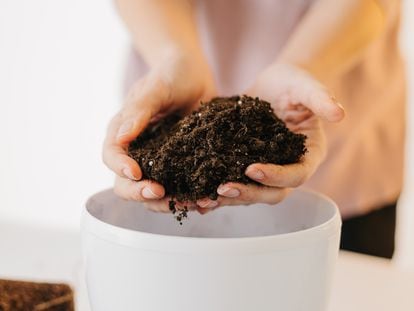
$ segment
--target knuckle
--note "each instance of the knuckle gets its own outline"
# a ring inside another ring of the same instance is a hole
[[[278,198],[277,199],[275,198],[273,199],[272,199],[267,202],[264,202],[271,205],[276,205],[282,201]]]
[[[243,201],[247,202],[251,202],[254,196],[254,194],[252,190],[248,187],[242,187],[244,188],[239,188],[240,194],[240,199]]]
[[[228,202],[230,201],[226,198],[224,198],[219,196],[217,200],[217,204],[218,204],[214,209],[224,206],[229,205]]]
[[[274,194],[276,195],[271,196],[271,200],[270,198],[269,203],[273,205],[276,204],[280,203],[283,199],[279,194]]]
[[[116,195],[124,199],[128,199],[127,198],[124,193],[124,192],[118,182],[115,182],[114,188],[113,191]]]
[[[309,178],[309,174],[305,174],[303,175],[302,175],[299,181],[299,185],[297,186],[299,186],[306,182]]]
[[[141,192],[141,188],[137,188],[139,189],[130,189],[130,199],[139,202],[143,202],[146,200],[142,197]]]
[[[279,203],[284,200],[284,197],[285,199],[287,193],[286,193],[285,189],[281,189],[283,190],[279,190],[272,195],[270,200],[269,201],[270,204],[274,205]]]
[[[264,180],[271,183],[278,183],[280,179],[280,176],[283,176],[283,168],[279,167],[281,166],[274,165],[266,169],[265,173]]]
[[[122,164],[115,160],[114,155],[108,150],[104,150],[102,153],[101,157],[102,161],[105,165],[106,166],[116,174],[119,176],[123,176],[121,172],[122,168]]]
[[[289,193],[289,189],[287,188],[285,188],[281,190],[280,193],[279,198],[279,202],[283,201],[287,196]]]
[[[268,170],[269,170],[271,175],[273,176],[277,176],[282,173],[283,173],[284,169],[284,167],[280,165],[276,165],[270,164],[269,168],[268,166]]]
[[[292,186],[293,187],[297,187],[301,185],[307,180],[307,176],[305,175],[301,175],[299,176],[293,181]]]
[[[115,182],[114,189],[114,193],[120,197],[126,200],[136,201],[141,202],[143,201],[143,197],[141,195],[141,188],[137,188],[128,180],[124,178],[118,177],[117,177]]]
[[[166,204],[163,204],[166,202],[145,202],[144,204],[147,209],[154,212],[159,213],[169,213],[169,210]]]
[[[234,182],[228,182],[223,184],[231,188],[238,188],[237,185],[240,185]],[[239,190],[241,190],[240,188]]]

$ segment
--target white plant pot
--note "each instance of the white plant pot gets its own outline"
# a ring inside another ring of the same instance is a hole
[[[273,206],[259,204],[248,206],[224,207],[202,216],[197,213],[189,213],[189,218],[180,226],[171,214],[159,214],[148,211],[142,204],[122,200],[116,197],[110,189],[94,195],[87,203],[82,222],[83,242],[87,283],[92,311],[271,311],[321,311],[326,310],[331,286],[331,281],[338,252],[341,222],[337,207],[333,201],[316,193],[296,189],[283,203]]]

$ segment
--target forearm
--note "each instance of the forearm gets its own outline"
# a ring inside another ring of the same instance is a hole
[[[337,74],[353,62],[382,29],[384,22],[383,13],[379,4],[374,0],[318,0],[310,9],[296,29],[282,51],[277,61],[292,63],[304,68],[323,81]]]
[[[191,58],[199,60],[204,58],[197,33],[191,2],[190,0],[176,0],[172,1],[158,0],[116,0],[119,12],[131,35],[135,47],[143,57],[150,67],[154,67],[162,63],[172,57],[182,57]]]

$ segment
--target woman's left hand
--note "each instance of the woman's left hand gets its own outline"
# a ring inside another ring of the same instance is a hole
[[[219,195],[218,199],[214,201],[207,198],[197,201],[199,213],[205,213],[220,206],[231,205],[238,205],[258,203],[276,204],[285,198],[291,188],[297,187],[304,183],[315,171],[324,158],[327,149],[320,119],[335,122],[342,120],[344,116],[344,109],[328,92],[326,88],[309,73],[295,66],[288,64],[276,64],[271,66],[260,75],[253,85],[246,93],[251,96],[260,98],[269,102],[277,116],[284,121],[289,129],[296,133],[301,133],[307,136],[306,143],[307,151],[299,163],[284,165],[254,163],[247,167],[245,174],[250,178],[260,183],[261,185],[235,183],[231,182],[220,185],[217,191]]]

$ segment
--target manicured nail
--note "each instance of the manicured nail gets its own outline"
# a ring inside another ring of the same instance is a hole
[[[343,110],[344,110],[344,107],[339,102],[335,96],[331,95],[330,97],[333,102],[339,107]]]
[[[134,123],[134,121],[132,120],[127,120],[121,125],[118,131],[117,136],[119,138],[126,135],[127,134],[132,130]]]
[[[137,180],[136,176],[135,178],[134,175],[133,176],[132,172],[129,167],[127,167],[122,170],[122,171],[124,175],[128,178],[132,180]]]
[[[209,208],[201,208],[201,207],[197,209],[198,212],[202,215],[203,215],[211,211]]]
[[[144,198],[149,199],[157,199],[162,197],[154,193],[150,187],[144,187],[141,193]]]
[[[217,191],[219,195],[221,195],[227,197],[234,198],[239,196],[240,195],[240,191],[237,189],[236,188],[222,187],[221,188],[219,187]]]
[[[218,202],[216,201],[211,200],[207,200],[205,201],[200,201],[198,205],[202,208],[213,208],[218,206]]]
[[[264,179],[264,174],[261,170],[255,169],[251,169],[246,172],[246,176],[247,175],[251,178],[255,180],[260,180]]]

